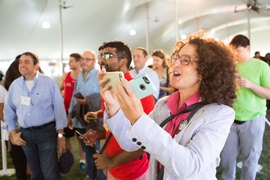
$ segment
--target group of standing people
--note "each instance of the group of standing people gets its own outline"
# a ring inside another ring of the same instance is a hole
[[[262,149],[266,107],[266,99],[270,99],[270,68],[265,62],[250,58],[250,43],[248,38],[242,35],[235,36],[230,43],[230,48],[222,43],[206,37],[199,32],[190,36],[188,40],[177,42],[170,62],[171,66],[167,64],[165,53],[159,48],[152,53],[154,69],[147,68],[146,64],[148,53],[143,47],[136,48],[132,54],[130,47],[126,43],[119,41],[106,42],[100,47],[98,57],[93,50],[86,50],[81,57],[77,54],[71,54],[69,65],[74,68],[72,72],[65,75],[60,89],[64,91],[64,97],[68,96],[70,103],[65,102],[65,106],[58,86],[54,80],[38,72],[39,68],[39,59],[34,53],[28,52],[21,54],[18,67],[21,76],[13,82],[9,88],[7,101],[4,107],[4,119],[12,143],[22,147],[31,170],[31,179],[35,180],[46,179],[62,179],[57,164],[57,151],[62,154],[66,149],[71,150],[70,137],[74,136],[74,129],[82,134],[79,139],[80,155],[82,162],[87,164],[87,180],[96,178],[112,180],[121,179],[147,180],[164,179],[205,179],[209,180],[216,179],[216,167],[221,164],[223,169],[222,180],[235,180],[236,166],[236,159],[240,150],[243,163],[241,178],[247,180],[254,180],[256,176],[256,168]],[[127,82],[146,72],[152,80],[158,86],[159,92],[141,99],[137,98]],[[124,77],[111,92],[110,87],[105,86],[109,79],[102,78],[105,72],[123,71]],[[133,58],[135,69],[128,71]],[[94,68],[97,59],[102,71]],[[95,153],[103,147],[104,153]],[[80,92],[82,97],[73,96]],[[101,140],[105,140],[105,144],[101,146]],[[108,170],[105,174],[102,170]],[[80,66],[75,65],[80,62]]]

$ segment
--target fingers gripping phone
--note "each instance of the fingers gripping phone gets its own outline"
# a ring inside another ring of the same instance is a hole
[[[76,129],[76,133],[81,136],[82,136],[84,140],[88,141],[88,139],[82,134],[78,131]]]
[[[118,84],[121,80],[121,78],[124,78],[124,75],[122,71],[118,71],[114,72],[106,72],[103,76],[103,78],[109,79],[109,80],[106,84],[105,86],[109,86],[111,87],[110,90],[113,91],[114,91],[116,84]]]
[[[80,99],[84,99],[84,98],[80,92],[79,92],[75,94],[74,93],[74,97]]]
[[[142,74],[144,75],[139,76],[134,79],[130,81],[129,82],[134,92],[139,99],[141,99],[150,95],[156,92],[157,90],[155,86],[147,74]]]

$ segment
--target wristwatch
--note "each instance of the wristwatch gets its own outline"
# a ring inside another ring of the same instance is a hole
[[[58,138],[60,138],[64,137],[64,134],[62,133],[58,133]]]

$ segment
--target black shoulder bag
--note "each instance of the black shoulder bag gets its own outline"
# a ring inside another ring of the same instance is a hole
[[[164,126],[175,117],[180,114],[188,112],[192,111],[191,112],[187,118],[186,120],[189,122],[189,121],[196,112],[206,104],[202,102],[198,102],[198,103],[193,104],[187,107],[183,110],[175,114],[170,116],[163,121],[160,125],[160,127],[163,127]],[[156,180],[161,180],[163,179],[164,171],[164,167],[163,164],[159,172]]]

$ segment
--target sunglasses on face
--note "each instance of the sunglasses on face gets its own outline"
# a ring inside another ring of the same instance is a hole
[[[120,59],[125,57],[121,56],[120,56],[109,53],[105,53],[102,55],[100,55],[100,59],[108,60],[108,59],[112,58],[116,58]]]

